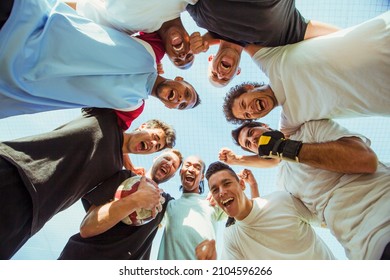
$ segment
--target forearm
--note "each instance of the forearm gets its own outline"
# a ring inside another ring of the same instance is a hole
[[[263,168],[268,168],[277,166],[280,161],[280,159],[274,159],[276,158],[268,159],[261,158],[257,155],[240,155],[242,156],[237,156],[235,160],[234,161],[232,160],[230,164],[250,167]]]
[[[258,188],[258,184],[256,183],[252,183],[250,186],[251,197],[252,199],[255,198],[260,197],[260,194]]]
[[[340,30],[338,27],[328,24],[316,21],[310,20],[307,27],[304,38],[304,40],[316,37],[325,35],[336,32],[336,31]]]
[[[207,41],[209,45],[209,46],[214,45],[216,45],[220,43],[220,39],[217,39],[212,36],[209,32],[206,32],[206,33],[202,35],[203,39],[203,41]]]
[[[376,155],[372,150],[359,139],[354,137],[344,138],[332,142],[311,144],[303,144],[299,154],[299,162],[318,168],[336,172],[352,174],[355,173],[374,173],[376,170],[378,162]]]
[[[134,211],[138,208],[137,203],[130,195],[128,197],[115,201],[96,207],[91,207],[81,224],[80,229],[80,235],[84,238],[95,236],[104,232],[108,230],[114,226],[124,218]]]

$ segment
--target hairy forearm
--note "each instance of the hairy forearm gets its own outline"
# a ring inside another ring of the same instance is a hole
[[[336,172],[351,174],[356,173],[374,173],[376,170],[378,162],[376,155],[372,150],[359,139],[354,137],[347,138],[343,138],[336,141],[312,144],[303,144],[299,156],[299,161],[310,166]]]
[[[230,164],[245,166],[249,167],[264,168],[268,168],[277,166],[280,161],[279,159],[267,159],[261,158],[257,155],[244,155],[240,156],[236,156],[238,157]]]
[[[135,211],[138,207],[137,203],[130,195],[128,197],[115,201],[96,207],[91,207],[81,224],[80,229],[80,235],[84,238],[95,236],[104,232],[108,230],[114,226],[124,218],[131,213]]]

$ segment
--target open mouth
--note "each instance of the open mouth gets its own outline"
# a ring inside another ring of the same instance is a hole
[[[174,99],[175,95],[175,91],[173,90],[171,90],[168,96],[168,100],[171,101]]]
[[[195,181],[195,177],[192,175],[186,175],[185,178],[185,182],[190,183],[190,184],[194,182]]]
[[[231,205],[234,200],[233,198],[229,198],[225,200],[221,200],[221,204],[225,207],[229,207],[229,205]]]
[[[266,102],[263,100],[258,99],[257,101],[256,99],[256,107],[258,111],[263,111],[266,107]]]
[[[171,42],[172,46],[174,50],[174,51],[179,52],[184,50],[184,43],[181,37],[179,36],[174,36]]]
[[[168,172],[168,168],[165,166],[161,166],[160,168],[160,172],[164,175],[166,175]]]
[[[141,150],[148,150],[149,146],[148,145],[145,141],[142,141],[140,144]]]
[[[222,61],[221,64],[221,65],[224,70],[229,70],[231,68],[231,64],[227,63],[229,62]]]

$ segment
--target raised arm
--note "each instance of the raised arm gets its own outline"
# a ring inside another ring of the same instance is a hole
[[[336,172],[347,173],[373,173],[377,170],[378,161],[377,157],[373,150],[369,147],[358,137],[345,137],[332,142],[309,144],[303,144],[299,155],[300,162],[314,167]]]
[[[274,130],[263,134],[260,138],[259,145],[259,156],[264,157],[281,158],[285,160],[295,161],[312,166],[312,167],[324,169],[330,171],[350,174],[359,173],[373,173],[377,170],[378,161],[377,157],[373,150],[358,137],[344,137],[334,141],[319,143],[303,143],[300,141],[286,140],[281,132]]]
[[[267,158],[262,158],[257,155],[237,155],[230,149],[225,147],[220,150],[219,155],[219,159],[229,165],[237,165],[251,167],[262,168],[266,168],[275,167],[280,161],[280,159],[275,158],[265,159]]]
[[[258,184],[251,170],[247,169],[243,169],[238,175],[241,179],[243,179],[245,183],[247,183],[250,187],[251,196],[252,200],[254,198],[260,197],[259,189],[258,188]]]
[[[198,54],[202,52],[206,52],[209,48],[211,45],[215,45],[220,43],[220,39],[215,39],[211,34],[207,32],[203,35],[202,34],[201,36],[199,32],[195,32],[190,35],[190,44],[191,50],[194,54]]]
[[[142,177],[138,190],[134,193],[119,200],[110,202],[99,206],[92,205],[83,220],[80,227],[80,235],[85,238],[101,234],[114,226],[124,218],[138,209],[155,209],[160,206],[160,191],[156,188],[146,181],[146,177]]]

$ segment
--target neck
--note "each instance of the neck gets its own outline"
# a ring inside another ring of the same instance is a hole
[[[253,200],[249,199],[246,196],[245,199],[243,210],[235,217],[233,217],[237,220],[242,220],[246,218],[248,216],[252,209],[253,205]]]
[[[229,42],[222,40],[221,39],[219,49],[228,48],[234,49],[235,50],[240,54],[241,54],[243,49],[244,49],[243,47],[234,43]]]
[[[153,86],[151,93],[152,96],[157,97],[157,89],[160,84],[167,80],[167,79],[159,75],[158,75]]]

